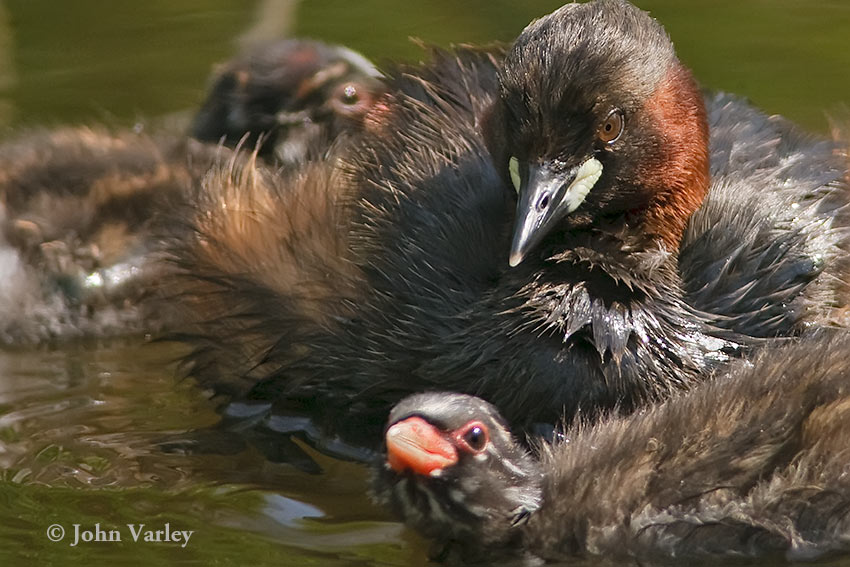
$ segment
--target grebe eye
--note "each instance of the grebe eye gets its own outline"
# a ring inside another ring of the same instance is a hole
[[[517,193],[519,193],[521,184],[521,179],[519,171],[519,166],[518,161],[516,157],[511,157],[509,161],[509,171],[511,180],[515,189]]]
[[[467,450],[474,453],[479,453],[486,447],[489,441],[489,435],[487,427],[482,423],[474,421],[467,424],[462,430],[459,436]]]
[[[599,140],[608,145],[613,144],[620,136],[624,129],[624,117],[622,111],[618,109],[613,109],[608,115],[601,125],[598,131],[598,136]]]

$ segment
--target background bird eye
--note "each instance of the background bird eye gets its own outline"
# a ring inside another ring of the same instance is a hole
[[[603,143],[610,144],[616,141],[622,133],[624,128],[624,118],[622,112],[616,108],[610,112],[603,123],[601,125],[598,132],[598,137]]]
[[[352,82],[348,82],[337,87],[331,98],[330,102],[334,111],[341,116],[353,119],[361,119],[369,110],[374,102],[375,98],[372,91],[366,86]]]
[[[339,96],[341,101],[345,104],[356,104],[359,100],[359,98],[356,86],[350,83],[343,86],[340,91]]]

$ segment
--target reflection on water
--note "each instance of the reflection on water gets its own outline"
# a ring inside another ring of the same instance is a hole
[[[173,360],[181,353],[177,346],[131,339],[110,344],[65,345],[60,348],[0,351],[0,565],[138,564],[329,565],[424,565],[424,544],[369,504],[365,491],[367,476],[363,467],[314,455],[324,472],[314,476],[266,460],[254,450],[224,446],[200,455],[163,450],[162,441],[178,439],[188,431],[216,424],[215,404],[191,380],[176,380]],[[555,8],[559,1],[439,0],[404,4],[381,0],[301,2],[286,0],[247,3],[240,0],[183,0],[179,2],[39,2],[8,0],[0,8],[0,123],[26,125],[103,120],[125,124],[190,108],[200,101],[211,64],[232,54],[239,37],[264,37],[281,29],[346,43],[374,58],[419,57],[419,49],[406,40],[411,35],[433,42],[509,40],[533,17]],[[787,114],[812,128],[826,130],[822,112],[850,99],[850,4],[826,1],[764,0],[680,3],[673,0],[638,1],[666,24],[684,61],[709,85],[745,93],[771,111]],[[127,523],[194,531],[188,545],[133,543]],[[123,540],[69,546],[75,523],[82,529],[118,529]],[[55,523],[66,529],[66,540],[50,543],[46,529]]]
[[[149,560],[210,563],[217,557],[233,557],[248,564],[280,563],[279,558],[333,565],[356,559],[366,564],[409,564],[422,553],[405,543],[401,528],[371,507],[364,492],[367,480],[364,468],[314,455],[324,471],[320,476],[301,473],[288,466],[270,463],[251,450],[221,454],[189,454],[164,452],[159,443],[194,428],[205,428],[218,421],[211,402],[190,380],[176,380],[172,361],[181,351],[173,345],[128,340],[111,345],[68,346],[63,349],[0,353],[0,500],[8,505],[0,506],[0,557],[25,557],[40,565],[52,559],[68,566],[95,558],[105,563],[136,564]],[[127,524],[143,524],[195,532],[187,546],[134,543]],[[72,547],[74,526],[119,530],[121,542],[82,542]],[[54,523],[63,526],[67,534],[61,543],[50,543],[45,530]]]

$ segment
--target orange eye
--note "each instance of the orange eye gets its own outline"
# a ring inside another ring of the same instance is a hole
[[[598,130],[598,137],[602,142],[610,145],[618,139],[624,130],[624,117],[622,113],[619,109],[613,109],[608,115]]]

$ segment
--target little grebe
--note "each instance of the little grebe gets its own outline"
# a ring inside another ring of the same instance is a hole
[[[186,223],[174,211],[187,212],[189,189],[214,165],[249,159],[218,147],[221,136],[234,145],[244,138],[249,151],[262,133],[293,161],[275,160],[276,165],[293,167],[309,159],[323,157],[338,135],[359,128],[360,119],[376,93],[375,70],[366,60],[349,50],[312,41],[292,39],[255,47],[233,59],[218,76],[206,103],[195,119],[195,133],[212,144],[196,142],[166,128],[137,125],[136,131],[96,127],[71,127],[24,132],[0,144],[0,269],[5,276],[0,284],[0,343],[28,343],[85,336],[111,336],[133,332],[151,333],[167,328],[172,309],[161,301],[174,295],[159,289],[159,279],[167,265],[157,261],[161,237]],[[295,128],[267,127],[267,121],[280,118],[285,111],[303,114]]]
[[[533,455],[512,437],[505,421],[491,404],[469,395],[431,392],[407,397],[392,410],[385,436],[386,460],[374,473],[373,492],[377,501],[389,506],[411,526],[444,546],[443,552],[483,560],[527,553],[550,561],[592,556],[645,559],[785,555],[789,559],[814,559],[825,554],[850,551],[850,477],[846,473],[850,450],[850,357],[850,336],[820,335],[789,345],[773,346],[746,364],[628,417],[611,416],[591,425],[579,418],[551,444],[538,443]]]
[[[346,48],[303,39],[288,39],[255,45],[223,65],[215,75],[208,96],[194,120],[191,135],[202,141],[225,144],[232,147],[240,143],[252,150],[256,145],[260,156],[273,159],[286,166],[295,166],[327,146],[342,132],[358,125],[381,89],[380,73],[366,58]]]
[[[280,412],[312,418],[311,434],[376,446],[384,416],[406,394],[435,388],[476,394],[492,402],[516,429],[613,406],[625,411],[695,384],[763,337],[798,334],[806,326],[833,325],[847,298],[847,161],[840,145],[803,136],[782,119],[769,118],[727,94],[702,96],[658,23],[626,2],[603,0],[565,7],[529,25],[507,54],[463,48],[387,74],[386,93],[374,101],[360,132],[333,157],[281,178],[257,168],[226,170],[208,178],[198,193],[193,237],[177,238],[169,251],[182,270],[187,339],[196,349],[186,360],[199,380],[235,397],[234,413],[281,430],[290,426],[267,416]]]

